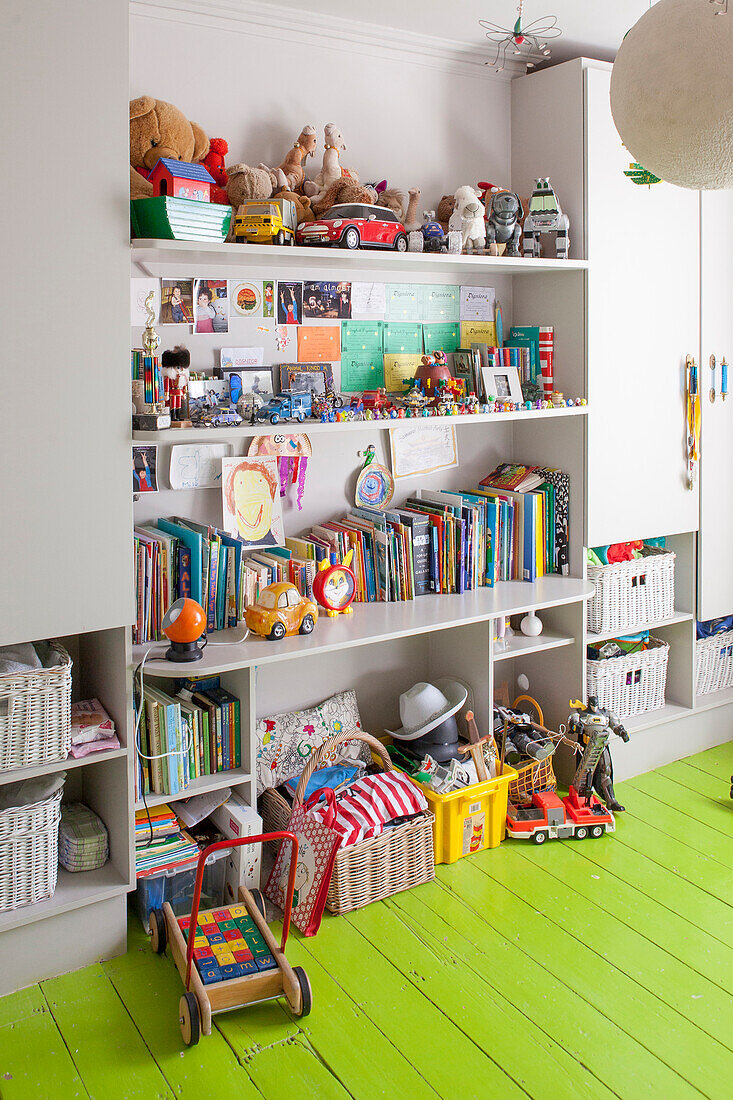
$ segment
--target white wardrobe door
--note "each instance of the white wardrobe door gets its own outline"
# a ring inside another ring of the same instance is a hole
[[[590,68],[586,72],[587,245],[590,264],[588,326],[589,417],[587,539],[589,546],[698,529],[698,493],[687,489],[685,450],[684,360],[687,353],[696,354],[699,344],[699,194],[662,183],[649,188],[636,186],[623,174],[632,158],[622,144],[613,123],[609,103],[610,73]]]
[[[702,417],[700,528],[698,547],[698,619],[705,620],[733,613],[733,394],[724,402],[720,395],[721,374],[720,361],[724,356],[730,365],[733,360],[733,191],[702,192],[701,203],[701,283],[702,323],[701,341]],[[712,379],[709,363],[711,353],[716,356],[715,385],[717,393],[715,402],[711,404],[708,396]],[[733,388],[733,367],[729,366],[730,383]]]

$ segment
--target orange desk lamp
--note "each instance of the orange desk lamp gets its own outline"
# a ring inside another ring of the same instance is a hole
[[[189,598],[180,598],[171,605],[165,614],[162,625],[163,632],[171,643],[165,654],[166,659],[173,662],[193,662],[202,659],[206,639],[201,647],[199,643],[206,631],[206,614],[198,602]]]

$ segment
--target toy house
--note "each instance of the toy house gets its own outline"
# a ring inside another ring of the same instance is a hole
[[[206,202],[210,202],[210,190],[215,181],[203,165],[166,158],[160,158],[152,170],[149,179],[153,186],[153,197],[173,197]]]

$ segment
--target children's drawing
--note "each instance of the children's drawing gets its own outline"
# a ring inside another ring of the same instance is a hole
[[[259,457],[223,457],[222,462],[223,525],[227,533],[241,538],[248,548],[284,545],[284,533],[279,488],[278,458],[263,456]]]
[[[232,444],[228,443],[173,445],[171,449],[169,478],[172,490],[220,487],[222,478],[222,458],[232,455]]]

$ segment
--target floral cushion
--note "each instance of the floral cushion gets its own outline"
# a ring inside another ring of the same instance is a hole
[[[317,706],[304,711],[283,713],[261,718],[257,725],[257,794],[261,794],[266,788],[277,786],[301,774],[311,753],[334,734],[354,728],[362,729],[355,691],[346,691],[334,695]],[[323,761],[324,766],[333,764],[340,760],[371,760],[370,749],[362,742],[352,741],[341,745]]]

